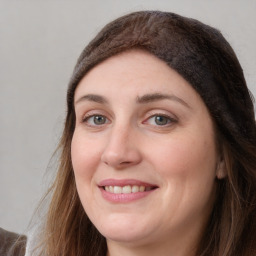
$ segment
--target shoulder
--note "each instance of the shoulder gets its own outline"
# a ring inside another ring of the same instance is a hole
[[[7,231],[1,228],[0,229],[0,255],[11,256],[21,256],[25,255],[26,236],[17,234],[12,232]]]

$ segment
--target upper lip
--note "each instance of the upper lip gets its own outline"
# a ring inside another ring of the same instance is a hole
[[[153,184],[152,184],[138,180],[134,179],[106,179],[99,182],[98,186],[102,187],[109,186],[120,186],[122,187],[128,185],[133,185],[149,187],[158,187],[157,185]]]

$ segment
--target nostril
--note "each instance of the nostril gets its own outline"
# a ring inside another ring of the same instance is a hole
[[[130,164],[132,162],[128,161],[124,161],[124,162],[119,163],[122,165]]]
[[[121,148],[117,148],[117,146],[112,144],[111,144],[102,152],[101,161],[105,163],[106,165],[111,166],[115,168],[124,168],[129,166],[132,165],[138,164],[141,160],[141,155],[138,149],[133,147],[128,147],[128,146]]]

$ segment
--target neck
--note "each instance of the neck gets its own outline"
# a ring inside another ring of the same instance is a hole
[[[132,242],[128,243],[112,241],[113,240],[107,240],[108,251],[107,256],[135,256],[133,255],[140,256],[156,255],[181,256],[195,256],[196,254],[197,246],[199,242],[198,236],[190,236],[193,234],[188,234],[182,237],[178,236],[172,238],[168,237],[168,239],[164,238],[161,239],[160,242],[154,242],[156,243],[151,242],[145,243],[136,241],[136,243]]]

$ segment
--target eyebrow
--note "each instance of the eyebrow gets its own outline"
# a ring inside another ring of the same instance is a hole
[[[172,94],[171,95],[167,94],[158,93],[155,93],[151,94],[147,94],[140,97],[139,95],[136,100],[139,103],[148,103],[155,102],[161,100],[170,100],[178,102],[185,106],[185,107],[190,108],[191,108],[184,100]]]
[[[172,94],[171,95],[167,94],[157,93],[153,93],[151,94],[146,94],[142,96],[138,96],[136,99],[136,102],[140,104],[146,104],[162,100],[170,100],[175,101],[183,105],[188,108],[191,108],[184,100]],[[90,101],[102,104],[107,104],[109,103],[107,99],[104,97],[99,95],[93,94],[87,94],[78,99],[75,103],[76,104],[77,104],[83,101]]]
[[[90,101],[102,104],[107,104],[108,102],[106,98],[102,96],[93,94],[89,94],[85,95],[78,99],[75,103],[76,104],[77,104],[83,101]]]

